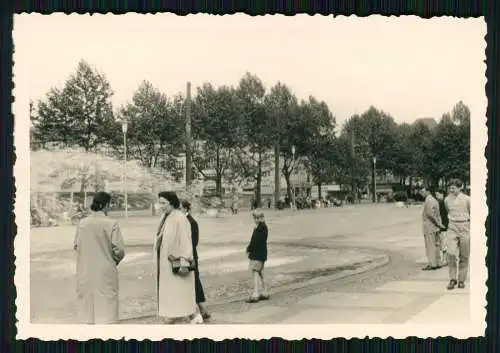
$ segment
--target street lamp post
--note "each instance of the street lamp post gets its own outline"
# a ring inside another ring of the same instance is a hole
[[[372,199],[373,203],[376,203],[377,201],[376,182],[376,163],[377,159],[376,156],[373,156],[372,176],[372,186],[373,192]]]
[[[296,202],[295,191],[295,187],[293,181],[291,181],[292,185],[292,209],[295,210],[296,210]],[[292,172],[295,162],[295,153],[296,151],[295,146],[292,146],[291,153],[292,151]]]
[[[122,176],[122,185],[124,193],[125,209],[125,217],[128,218],[128,195],[126,187],[126,174],[127,152],[127,138],[128,122],[125,120],[123,120],[122,123],[123,140],[124,148],[124,152]]]

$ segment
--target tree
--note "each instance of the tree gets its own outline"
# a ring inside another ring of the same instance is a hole
[[[265,104],[272,126],[271,133],[275,146],[275,169],[281,168],[281,172],[285,178],[287,189],[287,197],[291,200],[292,193],[290,180],[290,176],[296,167],[299,157],[304,153],[304,149],[299,147],[301,141],[297,122],[300,121],[299,104],[296,97],[286,85],[279,82],[271,88],[269,93],[265,98]],[[291,148],[296,145],[297,159],[293,159]],[[280,159],[283,161],[280,167]]]
[[[396,139],[392,157],[393,163],[392,170],[394,174],[400,178],[400,182],[401,186],[406,187],[406,179],[411,175],[412,171],[413,151],[413,147],[411,143],[412,125],[405,123],[398,125],[396,131]]]
[[[198,87],[197,91],[197,95],[194,100],[193,109],[192,129],[195,142],[193,148],[193,164],[196,168],[197,172],[207,180],[211,180],[215,181],[216,187],[216,192],[218,196],[222,196],[222,180],[230,164],[233,151],[240,143],[241,133],[241,111],[239,101],[235,93],[235,89],[231,87],[223,86],[215,88],[209,83],[205,83],[202,87]]]
[[[372,106],[365,112],[361,116],[355,115],[349,119],[344,128],[344,131],[350,134],[354,137],[354,147],[356,154],[361,156],[366,164],[374,168],[372,159],[377,158],[377,170],[392,170],[394,166],[393,156],[396,145],[396,138],[397,126],[392,117],[388,114],[379,110]],[[372,175],[372,185],[374,182],[374,175]]]
[[[169,172],[171,177],[178,177],[178,173],[181,172],[177,162],[178,155],[183,151],[184,135],[184,125],[178,101],[172,102],[149,82],[143,81],[134,94],[131,102],[121,109],[118,115],[119,120],[128,122],[127,143],[127,151],[128,159],[133,159],[139,161],[141,165],[149,170],[152,176],[154,170],[163,169]],[[116,153],[123,155],[123,144],[121,128],[121,123],[116,121],[110,139]],[[153,216],[155,211],[152,203],[151,208]],[[154,194],[155,185],[151,185]]]
[[[322,193],[321,189],[322,185],[332,182],[336,179],[337,168],[340,166],[340,159],[338,145],[334,134],[330,135],[324,135],[320,136],[316,139],[308,157],[308,168],[312,176],[312,180],[318,187],[318,197],[322,198]]]
[[[452,119],[458,126],[458,130],[457,132],[459,136],[458,139],[462,147],[458,149],[458,154],[457,158],[456,163],[460,165],[461,173],[459,174],[461,179],[463,180],[465,184],[470,183],[470,139],[471,141],[470,132],[470,123],[471,113],[469,108],[460,100],[454,107],[452,111]]]
[[[366,151],[366,145],[356,142],[356,136],[360,134],[357,131],[357,124],[351,122],[354,119],[359,119],[359,115],[354,115],[343,127],[341,133],[337,141],[337,148],[339,157],[338,166],[334,169],[336,170],[335,177],[336,182],[342,187],[349,185],[354,198],[358,189],[366,184],[370,168],[368,154]]]
[[[459,102],[453,109],[451,113],[444,113],[432,137],[432,141],[427,158],[428,158],[428,174],[432,176],[433,183],[437,184],[441,179],[445,185],[450,178],[461,178],[466,184],[470,177],[470,110],[463,102]]]
[[[303,158],[303,163],[311,174],[314,183],[318,186],[320,198],[321,196],[321,186],[334,180],[334,165],[338,162],[335,140],[335,133],[336,121],[328,106],[324,101],[319,101],[310,95],[309,100],[301,102],[301,118],[305,124],[302,131],[303,147],[305,151],[305,158]]]
[[[32,116],[32,121],[34,128],[34,137],[44,145],[51,142],[64,147],[79,146],[88,152],[105,143],[109,129],[113,123],[113,117],[111,99],[113,93],[104,74],[98,72],[82,59],[78,65],[76,73],[70,76],[62,89],[53,88],[49,91],[45,100],[39,102],[36,116]]]
[[[271,167],[269,160],[271,156],[269,152],[273,144],[272,127],[272,122],[264,104],[265,90],[263,83],[257,76],[247,73],[240,81],[236,91],[241,109],[242,123],[242,127],[240,144],[233,155],[233,164],[231,169],[234,175],[238,170],[240,175],[236,175],[232,179],[252,180],[255,184],[255,200],[257,204],[261,205],[261,188],[263,172]]]

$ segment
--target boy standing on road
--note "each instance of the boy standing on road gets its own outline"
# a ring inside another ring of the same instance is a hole
[[[446,210],[447,208],[449,222],[447,234],[448,246],[448,260],[450,281],[447,288],[452,291],[458,283],[458,288],[465,288],[465,281],[467,277],[468,271],[470,251],[470,197],[466,195],[462,192],[463,183],[458,178],[451,181],[449,189],[450,193],[445,200]],[[458,268],[458,282],[457,279],[457,266]]]
[[[250,243],[246,250],[249,260],[249,267],[252,272],[253,284],[254,287],[253,292],[247,301],[249,303],[255,303],[260,301],[269,299],[268,291],[264,280],[263,273],[264,265],[267,260],[267,247],[268,229],[264,217],[264,213],[260,210],[257,209],[253,211],[253,217],[256,227],[254,228]]]

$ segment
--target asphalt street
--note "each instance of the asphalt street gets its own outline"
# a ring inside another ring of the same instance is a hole
[[[341,208],[278,212],[270,210],[266,213],[269,228],[270,256],[267,276],[271,284],[272,301],[251,306],[243,302],[251,286],[244,250],[252,231],[253,222],[249,212],[221,218],[198,217],[201,232],[199,250],[202,280],[207,292],[207,303],[213,314],[213,323],[227,323],[236,322],[254,309],[265,310],[266,306],[289,306],[315,294],[327,291],[355,292],[372,288],[392,281],[405,279],[418,272],[424,260],[423,240],[420,229],[420,208],[397,208],[392,204],[346,206]],[[31,299],[32,322],[50,323],[74,322],[74,254],[70,251],[74,229],[70,227],[32,229],[31,234]],[[121,315],[124,323],[155,323],[152,284],[152,241],[158,220],[150,217],[137,218],[120,219],[127,247],[127,261],[120,267]],[[251,322],[279,322],[278,317],[284,317],[282,312],[248,317]]]

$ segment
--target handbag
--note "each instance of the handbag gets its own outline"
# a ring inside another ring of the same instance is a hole
[[[187,260],[183,258],[177,257],[172,256],[174,255],[170,255],[169,254],[168,259],[171,265],[172,271],[174,274],[179,275],[183,275],[180,271],[181,267],[187,267],[187,268],[189,272],[194,271],[196,266],[195,265],[194,261],[191,260]],[[188,266],[183,266],[182,261],[183,260],[188,263]]]

